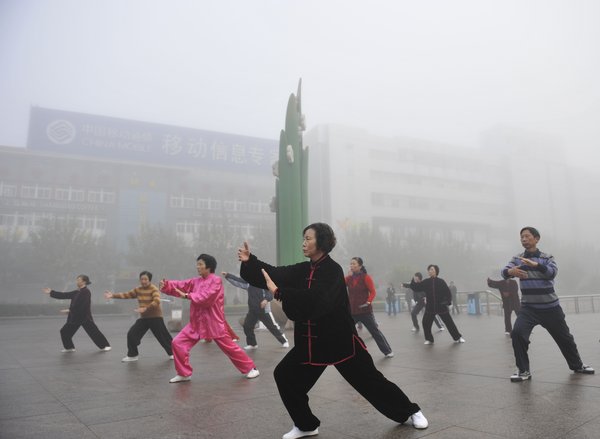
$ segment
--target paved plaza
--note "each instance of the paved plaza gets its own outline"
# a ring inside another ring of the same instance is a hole
[[[120,363],[126,352],[126,332],[135,319],[131,316],[96,316],[96,322],[112,344],[112,352],[99,352],[82,329],[74,336],[77,352],[62,354],[59,333],[65,318],[0,318],[0,438],[88,439],[95,438],[178,438],[253,439],[280,438],[293,425],[281,403],[273,378],[273,369],[286,351],[267,331],[257,331],[259,349],[250,352],[262,374],[258,379],[246,380],[214,344],[199,343],[192,351],[193,378],[189,383],[169,384],[168,380],[175,375],[173,363],[150,333],[143,339],[138,363]],[[321,420],[319,439],[378,438],[482,439],[517,438],[560,438],[579,439],[600,437],[600,375],[576,375],[569,371],[557,347],[545,331],[539,327],[534,330],[530,352],[533,378],[531,382],[511,383],[509,377],[515,368],[510,339],[504,335],[502,316],[477,316],[461,314],[454,319],[468,342],[454,345],[447,332],[435,333],[435,345],[424,346],[422,333],[412,334],[409,315],[405,312],[391,318],[383,313],[376,313],[377,318],[396,355],[391,359],[384,358],[366,331],[361,331],[377,366],[387,378],[397,383],[412,400],[420,404],[431,426],[425,430],[415,430],[411,425],[399,425],[380,414],[351,388],[331,366],[310,393],[312,409]],[[600,324],[597,314],[568,314],[567,319],[585,362],[600,369]],[[237,324],[238,316],[230,316],[229,320],[239,334],[244,334]]]

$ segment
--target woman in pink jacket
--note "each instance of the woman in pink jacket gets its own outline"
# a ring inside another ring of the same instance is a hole
[[[192,347],[202,339],[212,339],[217,345],[229,358],[236,368],[248,378],[254,378],[258,376],[259,372],[251,358],[234,342],[227,332],[224,313],[224,289],[221,278],[214,274],[217,264],[216,259],[212,256],[202,253],[197,259],[197,269],[199,277],[183,280],[160,280],[160,290],[165,294],[190,300],[190,321],[173,340],[172,345],[175,367],[178,374],[170,380],[171,384],[190,380],[193,370],[189,362],[189,355]]]

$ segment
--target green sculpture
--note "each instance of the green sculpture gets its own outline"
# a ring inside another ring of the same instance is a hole
[[[300,78],[296,97],[293,93],[289,97],[286,115],[285,129],[280,132],[279,159],[274,168],[274,173],[276,177],[276,193],[275,206],[277,229],[277,265],[288,265],[300,262],[305,259],[301,249],[302,232],[308,221],[308,148],[304,148],[302,142],[302,133],[305,129],[304,116],[301,111],[301,80]]]

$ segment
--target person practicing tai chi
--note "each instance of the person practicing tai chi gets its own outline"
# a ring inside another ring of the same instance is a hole
[[[501,295],[503,307],[505,326],[505,335],[509,336],[512,330],[511,315],[513,311],[517,316],[520,309],[520,301],[518,293],[519,288],[517,282],[513,279],[492,280],[488,277],[487,282],[488,287],[498,289]]]
[[[535,326],[540,325],[546,329],[557,344],[569,367],[573,372],[583,374],[595,374],[594,368],[583,363],[573,337],[566,323],[565,316],[554,288],[554,280],[558,271],[557,263],[552,255],[540,251],[537,246],[541,236],[536,228],[528,226],[521,229],[520,234],[520,241],[525,251],[514,256],[501,272],[502,278],[507,279],[515,277],[519,278],[521,293],[521,308],[514,323],[511,335],[517,369],[510,378],[512,382],[522,382],[531,379],[530,365],[528,351],[532,331]]]
[[[393,358],[394,354],[387,340],[379,328],[374,316],[371,304],[376,296],[376,292],[373,280],[364,266],[362,258],[358,257],[352,257],[350,264],[350,270],[351,274],[344,279],[347,285],[352,317],[356,323],[362,323],[372,336],[380,350],[386,358]]]
[[[71,299],[70,306],[66,312],[68,312],[67,321],[60,331],[63,347],[62,352],[75,352],[75,347],[72,338],[79,328],[83,327],[86,332],[92,340],[101,351],[110,351],[111,347],[106,338],[98,328],[93,319],[91,312],[91,293],[87,286],[91,284],[88,275],[79,275],[76,279],[76,284],[79,289],[69,292],[58,292],[49,288],[45,288],[41,291],[56,299]]]
[[[455,343],[463,343],[466,341],[458,330],[449,312],[449,307],[452,302],[451,290],[443,279],[438,277],[439,273],[439,266],[431,264],[428,267],[429,278],[422,280],[417,276],[414,276],[409,287],[414,291],[421,291],[425,293],[425,311],[422,319],[422,323],[425,340],[424,344],[429,345],[433,344],[434,340],[431,329],[435,316],[438,315],[444,323]]]
[[[212,255],[202,254],[197,259],[197,269],[199,276],[185,280],[168,280],[164,279],[160,281],[160,290],[165,294],[190,300],[190,321],[173,340],[172,347],[177,375],[170,380],[171,383],[190,381],[193,370],[189,361],[191,349],[202,339],[211,339],[227,356],[237,369],[249,379],[259,377],[259,372],[244,350],[235,343],[226,329],[224,311],[224,288],[220,276],[214,274],[218,262]]]
[[[267,310],[268,303],[273,300],[273,294],[267,290],[255,287],[246,282],[242,279],[230,273],[222,272],[225,279],[235,286],[248,291],[248,312],[245,317],[243,327],[247,344],[244,348],[246,350],[252,350],[258,348],[256,337],[254,330],[258,321],[262,322],[265,326],[284,348],[288,348],[289,344],[288,340],[275,324],[271,315]]]
[[[139,307],[134,310],[141,315],[127,333],[127,356],[122,359],[122,362],[132,362],[138,360],[138,348],[144,335],[150,330],[161,345],[169,357],[173,359],[171,344],[172,338],[168,330],[165,325],[162,314],[160,292],[156,286],[151,283],[152,275],[149,271],[142,271],[139,276],[140,285],[128,292],[116,293],[107,290],[104,294],[106,299],[133,299],[137,298]]]
[[[294,424],[291,430],[283,435],[283,439],[293,439],[317,435],[320,421],[312,412],[308,403],[308,393],[325,370],[328,365],[333,365],[348,382],[368,401],[385,416],[399,423],[403,423],[410,419],[414,428],[423,429],[428,427],[428,422],[418,405],[410,400],[397,385],[389,381],[376,368],[363,342],[358,335],[350,311],[349,301],[342,267],[328,255],[337,243],[334,233],[329,224],[315,223],[304,228],[302,250],[308,261],[289,266],[275,267],[259,260],[251,252],[246,241],[238,251],[238,257],[241,262],[241,278],[259,288],[267,288],[282,303],[283,311],[294,323],[294,346],[274,369],[274,376],[281,398]]]

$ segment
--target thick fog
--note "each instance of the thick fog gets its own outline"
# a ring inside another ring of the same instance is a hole
[[[24,146],[30,105],[272,138],[277,138],[288,93],[294,90],[298,77],[304,78],[303,102],[309,128],[320,123],[338,123],[361,127],[383,135],[411,136],[465,146],[477,146],[481,131],[497,125],[521,127],[558,136],[569,146],[569,161],[583,165],[597,165],[600,133],[600,52],[599,3],[593,0],[573,2],[567,0],[511,1],[372,1],[290,1],[123,1],[41,1],[3,0],[0,4],[0,97],[0,145]]]
[[[264,138],[277,139],[283,127],[287,100],[302,77],[302,102],[308,130],[319,125],[334,124],[363,129],[376,136],[437,142],[460,149],[480,147],[483,134],[502,126],[537,134],[564,147],[568,165],[591,172],[600,166],[600,25],[600,3],[594,0],[471,1],[277,1],[115,0],[93,1],[69,0],[0,0],[0,147],[26,147],[30,107],[41,107]],[[518,232],[514,233],[514,252],[519,251]],[[515,150],[513,159],[518,162],[523,156]]]

